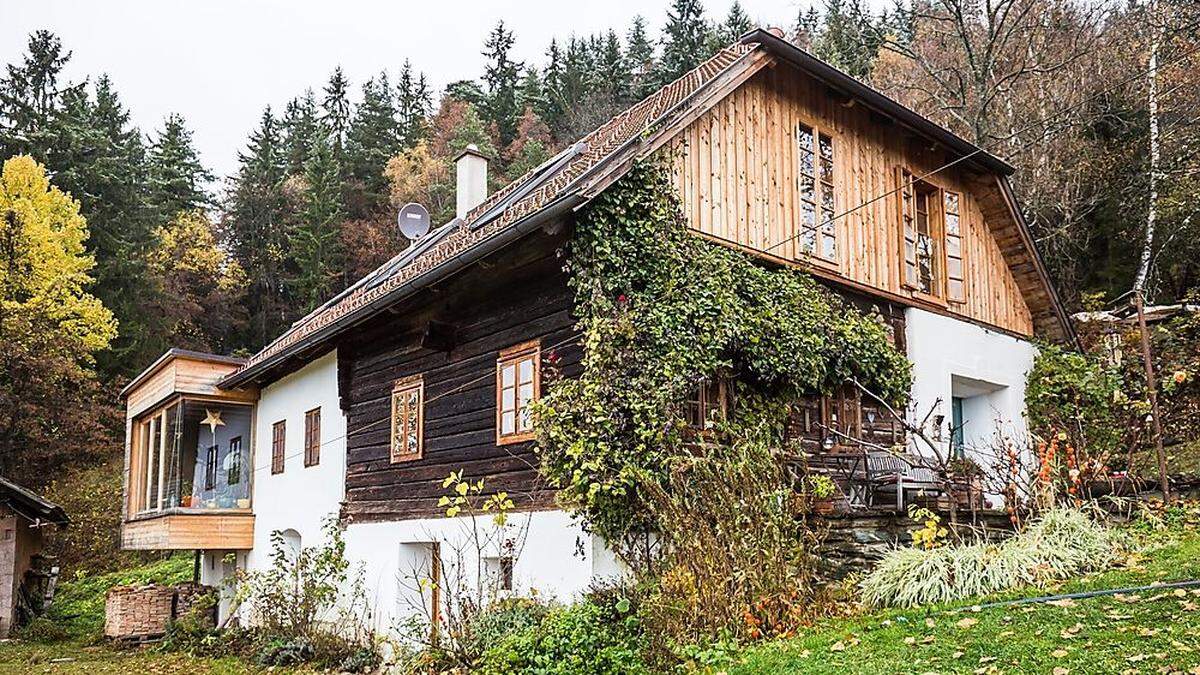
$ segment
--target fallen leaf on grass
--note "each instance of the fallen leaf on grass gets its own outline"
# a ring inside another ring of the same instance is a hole
[[[1058,600],[1048,601],[1046,604],[1062,608],[1066,608],[1075,607],[1076,603],[1073,599],[1069,598],[1064,598]]]
[[[1069,669],[1062,667],[1056,667],[1052,670],[1053,675],[1067,675],[1071,672]]]
[[[1065,649],[1057,649],[1051,652],[1051,656],[1058,658],[1062,658],[1068,655],[1070,653]]]
[[[974,618],[968,617],[962,619],[958,621],[956,625],[961,629],[968,629],[979,623],[978,620]]]
[[[1080,632],[1083,628],[1082,623],[1076,623],[1076,624],[1060,632],[1060,637],[1064,639],[1070,639],[1078,637]]]
[[[847,645],[842,641],[838,641],[830,647],[830,651],[835,652],[840,652],[845,650]]]

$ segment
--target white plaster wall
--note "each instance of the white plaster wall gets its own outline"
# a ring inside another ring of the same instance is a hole
[[[916,422],[923,420],[936,400],[942,399],[937,413],[946,416],[940,432],[944,452],[948,447],[951,418],[951,397],[954,390],[979,395],[966,400],[963,413],[967,421],[965,439],[968,455],[983,463],[990,463],[985,452],[998,432],[1023,442],[1027,430],[1024,401],[1026,377],[1037,351],[1033,343],[968,322],[910,307],[905,314],[908,356],[914,365],[911,414]]]
[[[391,629],[408,617],[420,613],[421,601],[414,577],[425,570],[430,542],[440,542],[445,585],[459,580],[469,586],[476,580],[476,548],[471,539],[471,521],[466,517],[417,519],[389,522],[350,524],[344,532],[347,558],[360,567],[369,596],[367,600],[373,608],[381,629]],[[622,573],[622,566],[599,538],[587,532],[566,512],[553,510],[511,514],[507,528],[509,537],[524,541],[513,562],[513,592],[518,595],[531,595],[568,602],[576,598],[596,580],[618,576]],[[476,524],[484,530],[494,527],[488,517],[479,517]],[[484,553],[485,557],[498,554],[493,548]]]
[[[248,555],[247,564],[250,570],[266,567],[270,560],[270,536],[273,531],[295,530],[301,536],[301,545],[308,546],[319,542],[323,521],[330,516],[336,516],[343,498],[346,460],[345,443],[346,422],[338,402],[337,357],[334,350],[261,390],[255,416],[253,506],[255,515],[254,546]],[[319,464],[309,467],[304,466],[304,420],[306,412],[317,407],[321,409],[321,443]],[[279,420],[286,420],[284,472],[271,474],[272,425]]]

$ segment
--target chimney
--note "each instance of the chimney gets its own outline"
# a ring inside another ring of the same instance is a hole
[[[483,202],[487,195],[487,170],[488,160],[486,156],[481,153],[476,145],[471,144],[455,157],[456,171],[456,218],[464,219],[469,211]]]

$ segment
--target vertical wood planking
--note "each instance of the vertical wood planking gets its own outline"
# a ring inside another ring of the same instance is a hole
[[[945,161],[942,153],[907,141],[901,127],[879,122],[861,105],[845,106],[823,88],[786,65],[761,71],[691,124],[672,147],[684,156],[674,162],[689,224],[700,232],[784,259],[795,259],[798,250],[797,153],[793,131],[803,118],[835,133],[837,214],[897,188],[896,167],[907,166],[917,173],[931,170]],[[939,173],[929,181],[963,194],[966,303],[946,305],[948,311],[1023,334],[1032,334],[1032,316],[970,185],[969,177],[957,169]],[[909,295],[902,282],[898,195],[893,194],[838,219],[838,275],[865,286],[896,295]]]

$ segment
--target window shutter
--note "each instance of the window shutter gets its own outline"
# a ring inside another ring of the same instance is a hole
[[[916,287],[918,283],[916,215],[916,194],[912,175],[908,170],[901,168],[898,171],[900,184],[901,206],[900,211],[902,238],[903,282],[910,287]]]

